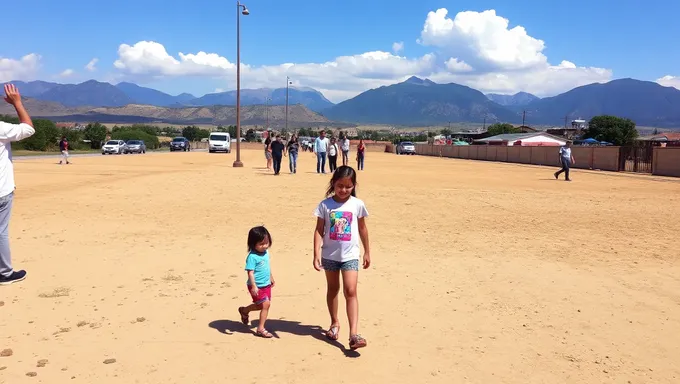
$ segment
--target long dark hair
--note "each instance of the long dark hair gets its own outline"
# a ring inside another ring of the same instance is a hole
[[[272,238],[268,230],[263,226],[258,226],[251,228],[248,234],[247,244],[249,253],[255,250],[256,245],[266,239],[270,240],[269,241],[270,247],[273,243]]]
[[[327,197],[330,197],[334,195],[334,185],[338,180],[349,177],[351,180],[354,187],[351,192],[351,196],[356,197],[357,177],[356,171],[350,166],[343,165],[337,168],[333,174],[328,187],[326,194]]]

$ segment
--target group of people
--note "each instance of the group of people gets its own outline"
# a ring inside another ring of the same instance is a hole
[[[367,346],[367,341],[358,333],[358,309],[357,286],[360,261],[360,241],[364,248],[362,267],[368,269],[371,261],[368,231],[365,218],[369,215],[364,202],[356,197],[357,176],[354,168],[344,165],[334,170],[324,201],[320,202],[315,211],[316,221],[314,232],[313,268],[318,271],[324,270],[327,284],[326,299],[331,324],[325,334],[327,338],[334,341],[338,339],[340,331],[340,321],[338,317],[339,295],[341,280],[346,304],[349,327],[349,347],[353,350]],[[265,327],[272,300],[272,290],[276,284],[271,267],[269,250],[273,243],[272,237],[268,229],[263,226],[251,228],[248,234],[247,243],[248,252],[245,263],[245,270],[247,274],[246,286],[253,302],[238,308],[241,321],[246,326],[250,325],[249,314],[254,311],[259,311],[259,321],[255,333],[258,337],[269,338],[274,336]]]
[[[326,137],[326,133],[323,129],[312,145],[312,151],[316,154],[317,160],[317,173],[322,174],[326,174],[326,160],[328,159],[330,172],[334,172],[338,167],[338,156],[342,155],[342,165],[349,165],[350,139],[345,135],[341,134],[339,139]],[[272,140],[272,132],[270,131],[264,142],[264,147],[267,169],[274,172],[275,175],[279,175],[283,158],[288,156],[290,173],[295,174],[297,170],[297,164],[298,154],[302,145],[299,141],[298,135],[294,134],[285,144],[280,134],[276,134]],[[362,138],[357,147],[357,170],[363,170],[366,147]]]

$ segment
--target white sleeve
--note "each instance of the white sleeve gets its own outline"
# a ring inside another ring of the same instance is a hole
[[[358,200],[357,209],[357,217],[360,218],[368,217],[370,215],[369,214],[365,205],[363,201],[362,200]]]
[[[322,201],[317,207],[314,212],[314,216],[318,217],[319,218],[325,219],[326,215],[326,208]]]
[[[0,122],[0,140],[11,141],[19,141],[23,139],[31,136],[35,133],[35,129],[31,126],[27,124],[23,123],[17,124],[13,124],[4,122]]]

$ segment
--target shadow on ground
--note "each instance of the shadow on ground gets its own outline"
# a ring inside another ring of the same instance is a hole
[[[348,349],[338,341],[330,340],[325,336],[325,330],[319,326],[307,325],[294,321],[275,319],[269,319],[266,323],[267,330],[276,338],[280,338],[279,333],[287,333],[299,336],[310,336],[320,341],[322,341],[337,348],[344,353],[345,357],[355,358],[360,356],[359,352]],[[227,320],[216,320],[209,323],[209,327],[227,335],[232,335],[235,333],[249,334],[254,335],[253,328],[257,328],[259,320],[252,321],[250,325],[245,325],[239,321]]]

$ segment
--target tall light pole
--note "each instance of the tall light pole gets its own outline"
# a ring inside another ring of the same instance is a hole
[[[285,117],[285,129],[287,133],[288,131],[288,108],[289,90],[289,85],[293,84],[292,83],[290,80],[290,79],[287,75],[286,80],[286,98]]]
[[[266,129],[269,129],[269,103],[272,99],[269,97],[267,97],[266,100]]]
[[[237,0],[237,74],[237,82],[236,105],[236,159],[233,164],[233,167],[244,167],[240,157],[241,128],[240,123],[240,14],[246,15],[250,14],[246,6],[242,4]]]

